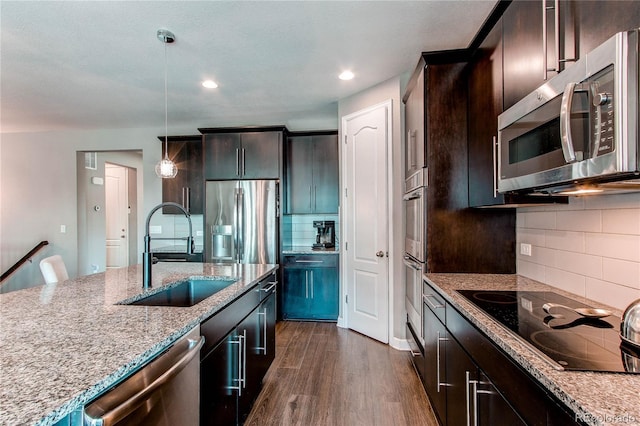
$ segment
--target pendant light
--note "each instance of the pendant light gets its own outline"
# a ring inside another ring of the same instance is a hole
[[[168,117],[167,86],[167,44],[175,42],[175,36],[171,31],[164,29],[159,29],[157,32],[157,38],[165,44],[164,49],[164,56],[165,60],[164,69],[165,73],[164,78],[165,108],[165,154],[163,159],[156,165],[155,170],[157,176],[164,179],[167,178],[175,178],[178,171],[176,164],[168,158]]]

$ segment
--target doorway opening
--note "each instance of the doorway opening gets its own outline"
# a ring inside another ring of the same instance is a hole
[[[142,173],[137,173],[143,167],[141,150],[119,151],[77,152],[78,228],[78,275],[85,275],[104,271],[109,268],[127,266],[138,263],[138,205],[142,205]]]

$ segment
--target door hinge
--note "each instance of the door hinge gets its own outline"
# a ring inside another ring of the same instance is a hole
[[[346,199],[348,196],[348,188],[345,188],[344,191],[344,195]]]
[[[347,135],[344,135],[344,143],[347,144]]]
[[[348,249],[348,242],[345,242],[345,251],[349,250]]]
[[[348,304],[348,295],[349,294],[345,295],[345,303]]]

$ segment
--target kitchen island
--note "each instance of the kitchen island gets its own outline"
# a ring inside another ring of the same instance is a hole
[[[572,414],[573,419],[581,424],[598,425],[613,425],[640,424],[640,374],[592,372],[588,371],[560,371],[527,344],[493,319],[455,290],[506,290],[529,291],[550,291],[591,306],[597,306],[595,302],[518,275],[472,274],[425,274],[424,279],[449,304],[502,351],[534,379],[549,394],[566,406]],[[609,308],[617,316],[622,315],[619,310]]]
[[[188,331],[250,290],[275,269],[278,265],[221,265],[173,262],[153,265],[153,289],[190,277],[217,277],[238,279],[233,284],[192,307],[141,306],[119,305],[122,300],[134,300],[142,294],[142,265],[111,270],[55,284],[46,285],[0,295],[0,424],[27,424],[50,425],[84,405],[160,353]]]

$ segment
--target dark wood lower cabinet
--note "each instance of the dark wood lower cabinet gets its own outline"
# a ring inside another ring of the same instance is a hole
[[[423,383],[439,422],[444,425],[477,425],[500,426],[535,425],[576,425],[580,423],[575,420],[571,412],[545,390],[539,383],[512,360],[440,296],[437,291],[425,282],[423,312],[425,368]]]
[[[202,333],[209,341],[203,348],[201,355],[200,401],[200,425],[240,425],[244,423],[262,387],[262,380],[275,356],[275,336],[276,308],[275,277],[269,277],[261,282],[255,290],[251,291],[227,307],[219,314],[204,322],[201,328]],[[228,333],[219,339],[220,329],[226,327]],[[247,307],[254,307],[247,316]]]

